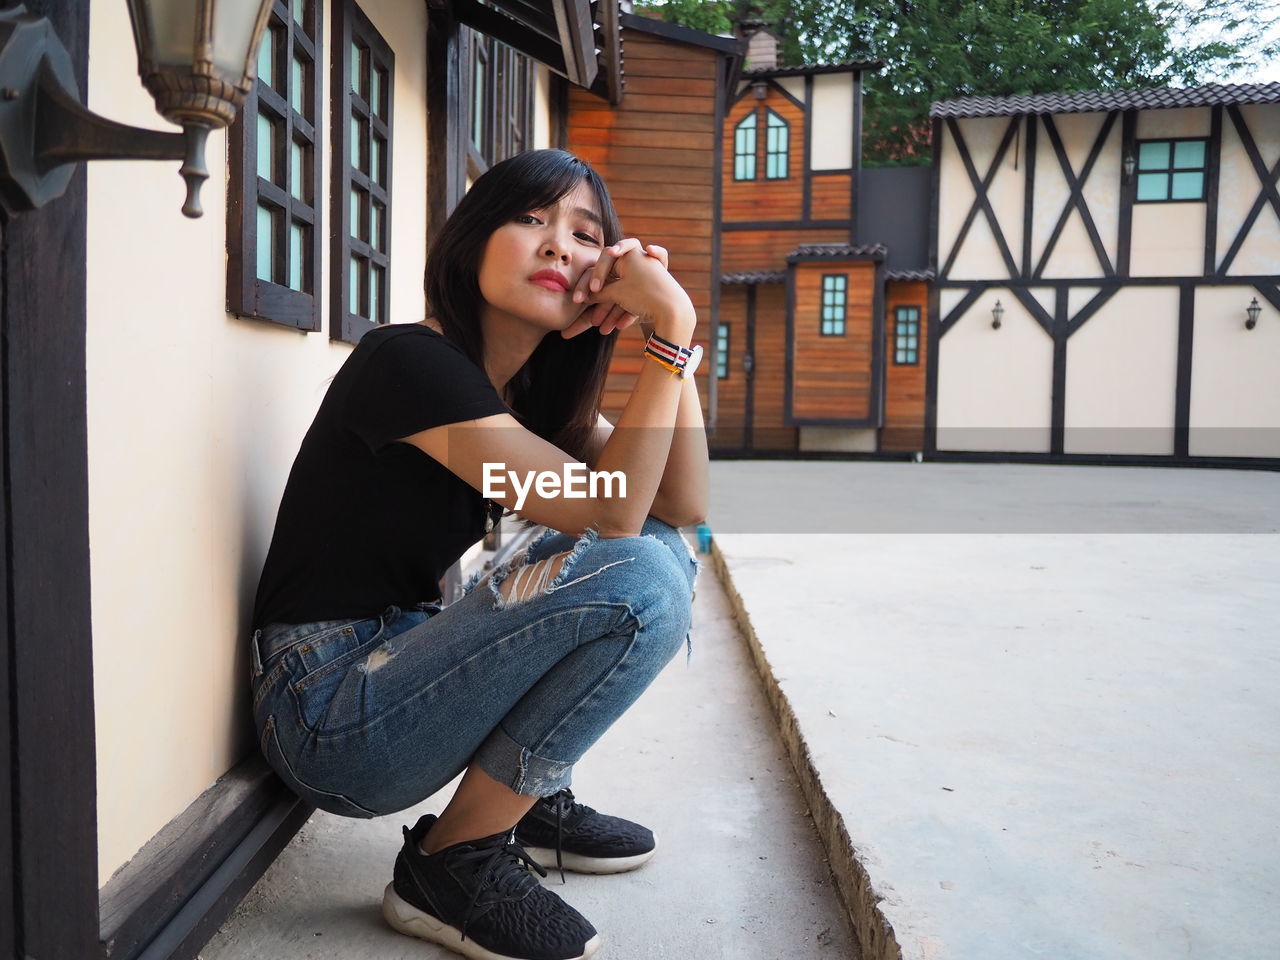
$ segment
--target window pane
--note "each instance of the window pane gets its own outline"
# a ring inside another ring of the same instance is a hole
[[[351,47],[351,89],[362,97],[366,95],[365,78],[365,60],[364,53],[358,45],[353,43]]]
[[[363,316],[363,305],[361,295],[361,281],[362,261],[354,255],[350,258],[349,271],[350,284],[349,289],[349,312],[353,314]]]
[[[1168,198],[1168,174],[1164,173],[1138,174],[1137,200],[1162,200]]]
[[[473,80],[472,124],[472,140],[477,149],[483,152],[484,111],[485,95],[486,64],[477,58],[475,65]]]
[[[259,53],[257,65],[257,77],[264,83],[273,87],[275,82],[274,67],[274,52],[278,37],[277,28],[273,25],[265,31]]]
[[[378,252],[386,252],[386,245],[384,231],[383,206],[374,201],[371,206],[371,213],[370,242]]]
[[[1170,161],[1170,148],[1171,144],[1167,141],[1157,141],[1139,144],[1139,162],[1138,169],[1143,170],[1151,170],[1168,169]]]
[[[301,291],[303,287],[303,259],[306,248],[304,237],[304,231],[303,226],[295,222],[291,224],[289,251],[289,285],[292,289]]]
[[[306,4],[307,0],[291,0],[291,7],[293,19],[300,24],[305,23]]]
[[[275,226],[276,210],[267,206],[259,205],[257,213],[257,264],[256,273],[258,278],[270,282],[274,282],[273,269],[275,246]]]
[[[353,116],[351,120],[351,137],[352,141],[351,162],[352,166],[366,173],[369,169],[368,163],[369,159],[368,148],[368,123],[361,118]]]
[[[1204,174],[1200,171],[1193,172],[1177,172],[1172,175],[1172,199],[1200,200],[1202,196],[1202,186]]]
[[[1178,169],[1201,168],[1205,166],[1205,141],[1182,141],[1174,144],[1174,167]],[[1175,196],[1177,190],[1175,181]]]
[[[276,154],[276,136],[277,124],[272,122],[271,118],[259,111],[257,123],[257,172],[259,177],[269,181],[276,182],[276,166],[274,161]]]
[[[350,197],[350,235],[367,241],[367,231],[364,220],[363,211],[365,193],[358,189],[353,188]]]
[[[374,182],[380,185],[386,183],[383,171],[384,155],[384,143],[379,137],[373,136],[371,144],[371,158],[370,167],[371,177]]]
[[[371,81],[371,107],[374,113],[381,117],[385,116],[385,104],[386,72],[381,69],[376,69],[372,72]]]
[[[290,102],[292,109],[301,114],[305,115],[306,69],[305,64],[295,55],[292,61],[292,66],[290,82]]]
[[[380,310],[382,302],[382,287],[384,275],[384,270],[376,265],[371,265],[370,290],[370,302],[369,317],[376,322],[380,321]]]
[[[304,148],[295,140],[291,145],[291,162],[290,166],[291,184],[291,194],[296,198],[301,200],[305,199],[304,190],[305,179]]]

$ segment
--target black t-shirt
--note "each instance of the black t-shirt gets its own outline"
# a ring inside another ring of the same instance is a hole
[[[256,629],[273,622],[294,623],[379,616],[392,603],[402,606],[439,599],[438,581],[450,565],[484,534],[486,504],[481,494],[416,447],[391,441],[432,427],[509,412],[486,376],[454,343],[425,326],[410,323],[375,328],[364,335],[335,376],[302,443],[286,484],[256,597],[253,624]]]

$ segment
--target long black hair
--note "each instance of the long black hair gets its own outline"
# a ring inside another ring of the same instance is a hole
[[[484,369],[484,335],[479,319],[484,301],[479,286],[479,269],[486,245],[492,233],[519,215],[552,206],[585,180],[589,185],[600,211],[606,247],[621,239],[621,228],[610,195],[600,176],[585,162],[561,149],[525,151],[495,165],[478,178],[439,231],[427,260],[425,282],[427,306],[449,339],[459,346],[476,365]],[[510,408],[523,425],[581,461],[596,425],[606,374],[616,338],[588,330],[566,341],[556,330],[548,333],[510,382]]]

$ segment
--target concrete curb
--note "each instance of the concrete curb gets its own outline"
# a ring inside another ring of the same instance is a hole
[[[776,719],[784,746],[796,772],[801,791],[809,807],[825,850],[841,901],[852,923],[864,960],[903,960],[903,954],[891,924],[879,909],[879,901],[866,868],[859,860],[841,814],[830,800],[792,707],[777,679],[717,543],[712,540],[711,559],[723,585],[748,646],[769,703]]]

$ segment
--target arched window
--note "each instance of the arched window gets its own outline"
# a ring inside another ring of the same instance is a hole
[[[752,180],[756,178],[756,143],[757,117],[754,110],[736,125],[735,132],[735,155],[734,180]]]
[[[785,179],[788,175],[788,163],[789,123],[771,109],[767,109],[766,152],[766,179]]]

